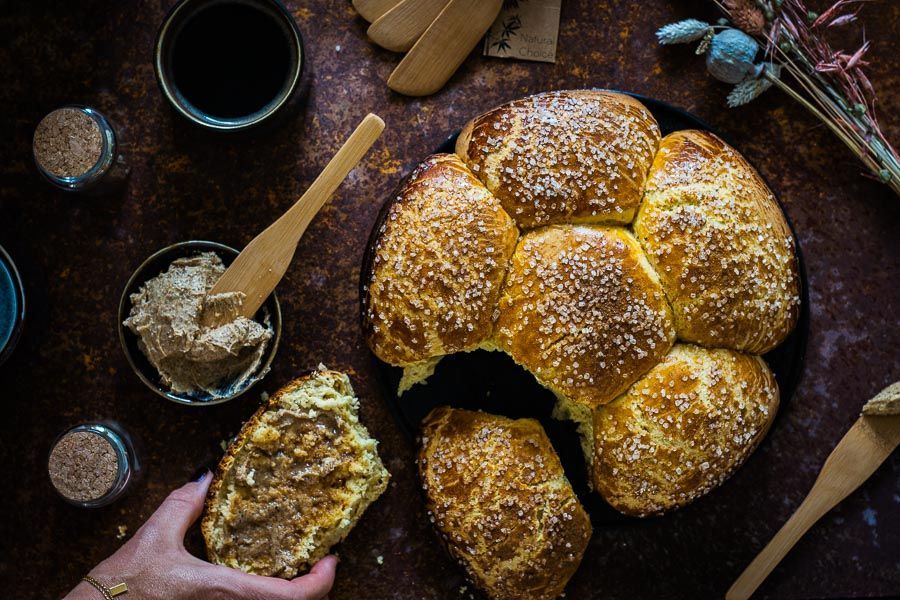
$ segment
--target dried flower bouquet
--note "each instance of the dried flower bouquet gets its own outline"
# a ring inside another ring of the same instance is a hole
[[[859,157],[872,175],[900,195],[900,158],[880,129],[876,115],[876,96],[874,88],[865,72],[870,44],[866,41],[853,53],[833,49],[826,36],[829,31],[856,23],[861,8],[869,0],[839,0],[820,15],[808,9],[802,0],[713,0],[728,17],[713,25],[692,18],[667,25],[656,31],[660,44],[700,42],[696,53],[706,55],[708,71],[716,78],[735,85],[728,97],[728,106],[734,107],[746,104],[774,85],[796,100],[820,120]],[[759,63],[756,57],[764,47]],[[790,75],[790,83],[785,80],[784,74]]]

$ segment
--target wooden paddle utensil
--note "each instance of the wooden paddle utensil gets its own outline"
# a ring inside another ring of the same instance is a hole
[[[867,480],[900,443],[900,414],[869,414],[869,407],[886,406],[884,413],[900,409],[900,382],[897,382],[873,398],[863,409],[863,413],[837,445],[827,459],[810,492],[796,511],[769,543],[740,576],[726,594],[726,600],[747,600],[788,552],[813,524]]]
[[[371,23],[375,21],[390,10],[402,0],[353,0],[352,4],[359,14],[366,20]]]
[[[281,280],[293,257],[299,240],[314,217],[382,133],[385,123],[376,115],[368,114],[300,199],[277,220],[256,237],[246,246],[208,293],[242,292],[246,295],[240,311],[241,316],[252,317]]]
[[[410,96],[426,96],[439,91],[455,72],[488,30],[500,12],[503,0],[451,0],[413,46],[388,79],[388,86],[395,91]]]
[[[405,52],[411,49],[415,43],[428,28],[448,3],[450,0],[403,0],[369,26],[367,33],[369,38],[375,43],[388,50],[396,52]]]

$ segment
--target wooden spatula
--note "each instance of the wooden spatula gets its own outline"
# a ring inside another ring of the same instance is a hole
[[[375,21],[400,2],[402,0],[353,0],[352,4],[357,11],[363,18],[371,23]]]
[[[300,199],[277,220],[251,241],[228,268],[208,294],[239,291],[244,293],[245,297],[240,314],[247,317],[252,317],[281,280],[293,257],[298,242],[315,215],[366,153],[383,131],[384,123],[377,115],[368,114]]]
[[[372,41],[385,49],[396,52],[405,52],[409,50],[437,17],[450,0],[403,0],[371,25],[368,29],[367,34]]]
[[[735,582],[726,594],[726,600],[747,600],[788,552],[813,524],[868,479],[871,475],[893,451],[900,441],[900,414],[885,415],[867,414],[867,407],[883,404],[888,400],[893,403],[895,411],[900,401],[900,381],[888,388],[870,401],[858,419],[828,457],[810,492],[796,511],[775,536]]]
[[[488,30],[502,8],[502,0],[451,0],[419,39],[390,76],[387,86],[400,93],[411,96],[425,96],[439,91],[455,72]]]

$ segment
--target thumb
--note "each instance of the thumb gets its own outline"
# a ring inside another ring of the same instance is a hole
[[[335,556],[326,556],[315,564],[309,572],[290,581],[274,577],[268,577],[249,574],[238,570],[216,565],[211,567],[214,571],[216,581],[235,592],[235,598],[265,598],[269,600],[320,600],[326,597],[333,585],[338,561]]]
[[[184,537],[188,529],[199,517],[203,510],[206,495],[212,479],[210,471],[206,471],[201,478],[172,491],[146,522],[144,527],[150,529],[168,543],[174,543],[180,546],[184,543]]]

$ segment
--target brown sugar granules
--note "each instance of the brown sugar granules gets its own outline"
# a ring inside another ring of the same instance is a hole
[[[104,496],[114,485],[119,467],[117,455],[111,443],[99,434],[83,431],[77,431],[64,435],[52,450],[49,461],[49,473],[51,481],[59,493],[69,499],[82,502],[96,500]]]
[[[33,141],[33,151],[36,160],[44,170],[58,177],[76,177],[84,174],[97,164],[102,152],[102,139],[100,127],[90,116],[75,108],[68,107],[55,110],[43,118],[36,128]]]

